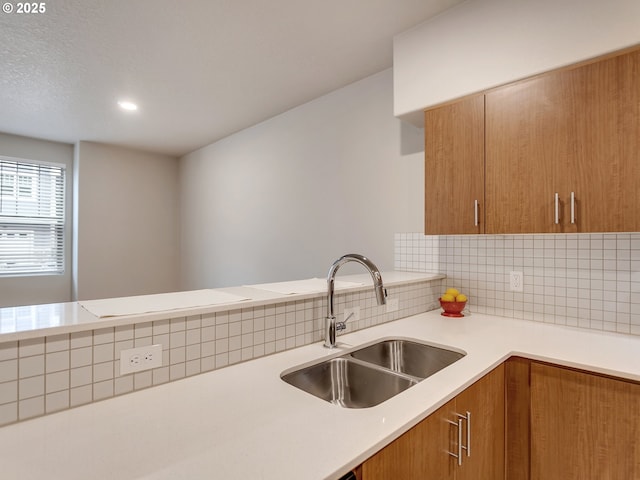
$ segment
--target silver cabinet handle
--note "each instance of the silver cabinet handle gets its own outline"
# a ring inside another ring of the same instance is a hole
[[[471,457],[471,414],[468,410],[466,413],[467,429],[466,434],[467,432],[467,446],[466,444],[467,457]]]
[[[479,210],[478,212],[479,203],[477,199],[475,200],[474,201],[474,226],[478,226],[479,222]]]
[[[559,194],[557,193],[555,193],[554,200],[554,210],[555,214],[554,221],[555,224],[559,224]]]
[[[571,200],[571,205],[570,209],[571,213],[571,224],[575,224],[575,192],[571,192],[571,196],[570,194]]]
[[[459,421],[455,422],[448,420],[447,421],[458,428],[458,442],[457,440],[458,445],[457,454],[452,452],[447,452],[452,456],[457,459],[458,466],[462,466],[462,449],[464,448],[462,442],[462,432],[463,428],[462,423],[465,417],[459,416],[458,420]]]
[[[462,425],[463,419],[461,416],[458,420],[458,453],[457,457],[458,461],[458,465],[461,466],[462,464],[462,449],[464,448],[462,444]]]

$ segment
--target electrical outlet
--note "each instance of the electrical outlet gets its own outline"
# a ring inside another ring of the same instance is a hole
[[[398,310],[399,308],[399,299],[397,298],[387,298],[386,301],[386,313],[394,312]]]
[[[356,322],[360,320],[360,306],[356,306],[352,307],[346,307],[344,310],[344,321],[347,322],[347,321],[352,322]]]
[[[523,272],[512,271],[510,274],[510,290],[517,292],[523,292]]]
[[[161,344],[134,348],[120,351],[120,375],[123,375],[146,370],[162,366],[162,346]]]

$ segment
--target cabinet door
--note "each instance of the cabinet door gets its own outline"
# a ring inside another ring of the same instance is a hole
[[[531,480],[612,480],[640,478],[640,385],[632,383],[532,362],[531,369]]]
[[[541,76],[532,80],[502,87],[486,94],[486,181],[485,188],[486,218],[486,233],[496,234],[509,233],[548,233],[561,232],[561,222],[564,211],[559,211],[559,223],[555,224],[555,192],[561,194],[557,172],[566,170],[569,152],[566,111],[560,106],[565,95],[550,76]]]
[[[442,234],[475,234],[484,232],[484,95],[478,95],[446,105],[425,111],[425,233],[429,235]]]
[[[445,480],[449,479],[462,480],[504,480],[504,364],[495,369],[375,455],[362,464],[362,480],[423,479]],[[466,416],[467,412],[471,412],[471,430],[469,424],[463,421],[462,444],[470,447],[470,455],[462,449],[462,466],[450,453],[458,453],[458,415]],[[470,445],[466,433],[470,434]]]
[[[637,187],[640,177],[640,83],[636,80],[640,75],[640,50],[588,64],[548,73],[486,93],[486,185],[485,192],[487,233],[533,233],[637,231],[640,227],[640,217],[635,213],[640,207],[640,191]],[[571,213],[571,191],[575,193],[573,224]],[[556,220],[554,195],[558,193],[558,215]]]
[[[447,447],[454,448],[452,441],[453,429],[449,420],[454,409],[454,400],[452,400],[362,464],[362,480],[422,479],[433,479],[444,480],[452,478],[454,465],[448,452]]]
[[[504,365],[501,365],[492,371],[456,397],[456,409],[459,414],[466,415],[467,411],[471,413],[470,429],[470,455],[463,458],[462,465],[457,471],[457,480],[504,480],[504,457],[505,445],[504,441],[505,429],[504,420],[505,410]]]
[[[636,51],[556,74],[556,80],[572,100],[565,103],[564,108],[568,109],[571,140],[571,164],[567,173],[570,183],[564,193],[568,202],[571,191],[576,193],[576,223],[570,231],[591,232],[639,231],[640,227],[640,217],[636,214],[640,206],[640,81],[640,51]]]

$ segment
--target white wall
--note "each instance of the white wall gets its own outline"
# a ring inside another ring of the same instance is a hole
[[[88,142],[79,142],[76,146],[75,166],[76,182],[74,253],[76,257],[74,287],[77,300],[168,292],[178,290],[178,160],[173,157],[135,151],[119,147]]]
[[[545,71],[626,47],[640,42],[640,0],[469,0],[394,38],[394,115],[422,126],[422,110],[426,107]]]
[[[0,278],[0,307],[70,301],[71,297],[71,240],[65,244],[65,272],[61,275],[40,275]],[[66,236],[70,240],[71,230],[71,212],[73,181],[72,175],[73,155],[73,149],[72,145],[31,138],[0,133],[0,155],[30,160],[36,160],[64,164],[67,168],[66,189],[67,215]]]
[[[181,222],[181,288],[190,289],[298,279],[325,275],[331,263],[342,254],[356,252],[367,255],[382,269],[393,269],[393,232],[422,229],[423,181],[422,131],[394,119],[392,109],[392,71],[387,70],[329,94],[187,155],[180,160]],[[362,271],[345,266],[343,272]]]

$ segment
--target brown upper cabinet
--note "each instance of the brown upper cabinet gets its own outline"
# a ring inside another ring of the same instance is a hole
[[[487,233],[492,234],[527,233],[616,232],[640,230],[640,128],[640,48],[591,62],[565,68],[494,89],[477,96],[425,111],[425,234]],[[479,226],[472,224],[475,230],[456,222],[466,216],[461,205],[471,203],[471,217],[475,221],[473,204],[479,196]],[[445,206],[450,205],[461,212],[452,211]]]
[[[484,209],[484,95],[478,95],[425,111],[425,234],[471,234],[484,233],[484,220],[482,216]]]

